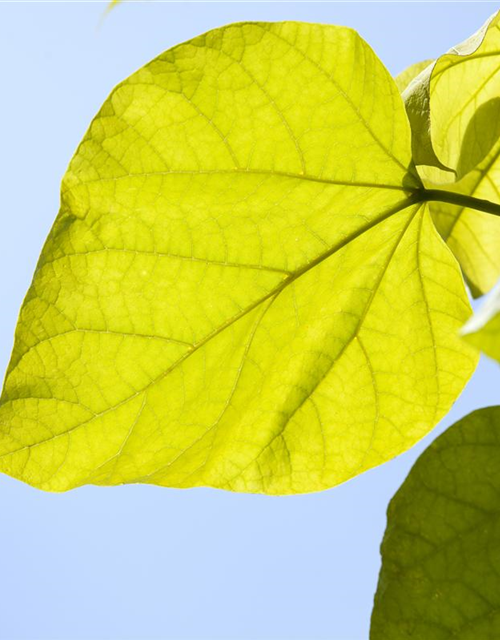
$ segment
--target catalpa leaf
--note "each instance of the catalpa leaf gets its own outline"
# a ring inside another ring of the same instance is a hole
[[[475,368],[478,355],[457,333],[471,312],[457,264],[432,224],[411,159],[409,126],[398,88],[374,53],[354,31],[339,27],[294,23],[245,23],[217,29],[164,53],[116,88],[97,115],[71,163],[62,185],[61,209],[46,244],[21,313],[0,407],[0,469],[40,488],[62,491],[85,483],[108,484],[140,482],[179,487],[204,486],[274,494],[306,492],[329,488],[404,451],[429,431],[448,410]]]
[[[411,82],[403,94],[413,131],[413,149],[415,161],[423,166],[419,170],[426,186],[432,187],[434,182],[447,189],[500,203],[498,190],[500,142],[500,46],[499,13],[491,18],[477,33],[429,66]],[[473,295],[478,296],[490,290],[500,276],[500,220],[468,208],[442,203],[432,203],[431,210],[440,231],[460,263]]]
[[[472,316],[463,329],[462,334],[466,340],[492,358],[497,359],[500,363],[500,284],[493,292],[481,309]]]
[[[370,640],[452,640],[496,640],[500,634],[500,407],[490,407],[472,413],[448,429],[419,458],[389,506],[387,528],[382,545],[382,564],[371,624]]]

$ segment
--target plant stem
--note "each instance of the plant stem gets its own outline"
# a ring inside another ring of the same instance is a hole
[[[490,201],[469,196],[453,192],[437,189],[425,189],[420,192],[421,194],[422,201],[439,201],[456,205],[466,208],[474,209],[498,216],[500,216],[500,205]]]

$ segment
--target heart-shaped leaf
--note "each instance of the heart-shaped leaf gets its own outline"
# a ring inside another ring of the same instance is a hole
[[[45,246],[21,314],[0,408],[0,469],[43,489],[64,490],[86,483],[105,484],[141,482],[180,487],[203,485],[272,494],[307,492],[331,487],[412,447],[447,412],[475,368],[477,355],[457,334],[470,312],[459,268],[431,221],[411,159],[409,127],[402,100],[391,77],[366,43],[352,29],[296,23],[246,23],[215,30],[164,53],[116,88],[103,106],[78,149],[63,182],[61,210]]]

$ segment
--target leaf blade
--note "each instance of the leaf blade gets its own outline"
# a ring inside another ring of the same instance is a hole
[[[63,181],[61,210],[45,247],[20,317],[14,350],[0,406],[0,469],[43,488],[60,491],[86,483],[151,482],[168,486],[208,486],[269,493],[294,493],[328,488],[400,452],[424,435],[454,400],[476,365],[476,356],[455,334],[470,313],[460,274],[424,208],[416,204],[414,192],[420,184],[411,162],[409,130],[402,102],[390,76],[366,44],[352,30],[299,23],[244,24],[218,29],[163,54],[116,88],[94,120]],[[408,322],[393,326],[389,299]],[[401,393],[384,388],[399,375]],[[350,75],[361,56],[365,74]],[[383,348],[395,347],[390,370]],[[444,281],[436,284],[433,274],[439,262]],[[380,101],[375,88],[383,87],[388,100]]]

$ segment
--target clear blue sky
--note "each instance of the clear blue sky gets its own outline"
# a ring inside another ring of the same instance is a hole
[[[64,494],[46,494],[0,475],[0,637],[4,640],[366,640],[379,567],[379,549],[388,501],[402,482],[416,457],[441,430],[474,408],[498,402],[500,368],[485,360],[449,416],[428,438],[402,457],[330,491],[305,496],[274,498],[203,489],[179,491],[146,486],[127,486],[109,489],[86,487]],[[18,309],[30,281],[42,243],[57,212],[61,176],[89,122],[113,86],[162,51],[211,28],[234,21],[290,19],[345,24],[359,30],[394,74],[419,59],[436,56],[474,32],[496,8],[495,4],[285,3],[126,4],[118,7],[98,27],[105,4],[0,3],[1,140],[0,175],[2,197],[0,247],[0,370],[7,366]]]

